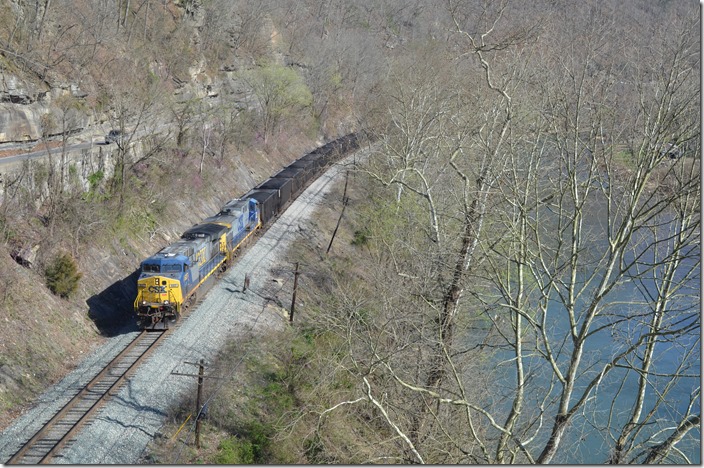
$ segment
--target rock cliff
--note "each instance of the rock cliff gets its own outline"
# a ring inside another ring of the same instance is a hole
[[[38,84],[19,78],[16,74],[0,73],[0,143],[37,141],[44,136],[54,136],[60,134],[63,130],[55,125],[46,125],[50,121],[56,122],[62,120],[58,114],[61,112],[52,105],[55,99],[60,96],[70,95],[79,100],[84,100],[88,95],[75,84],[63,84],[51,87],[45,83]],[[89,115],[73,111],[71,119],[66,120],[66,131],[73,133],[86,127],[91,120]]]

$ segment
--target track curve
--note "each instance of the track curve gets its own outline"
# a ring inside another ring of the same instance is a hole
[[[168,331],[149,332],[145,331],[140,334],[76,395],[6,462],[6,464],[40,464],[51,463],[63,446],[70,442],[72,438],[84,424],[89,423],[92,416],[106,401],[118,391],[124,381],[151,352],[168,332]]]

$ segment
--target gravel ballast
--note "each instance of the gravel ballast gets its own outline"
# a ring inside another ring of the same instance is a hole
[[[344,174],[340,164],[332,167],[305,190],[256,243],[250,246],[236,262],[210,290],[200,304],[146,361],[129,380],[121,391],[102,408],[93,422],[79,433],[75,440],[63,449],[59,457],[54,458],[53,463],[80,464],[137,464],[148,443],[159,433],[170,407],[195,389],[196,379],[177,375],[172,373],[197,373],[197,367],[185,363],[212,360],[227,342],[250,334],[283,327],[287,321],[280,308],[268,307],[270,291],[278,288],[272,269],[276,267],[290,244],[304,228],[306,222],[323,197]],[[115,336],[80,364],[78,368],[44,394],[32,409],[21,416],[0,435],[0,461],[5,462],[55,413],[97,373],[105,363],[134,338],[137,332]],[[250,275],[249,289],[242,293],[245,275]]]

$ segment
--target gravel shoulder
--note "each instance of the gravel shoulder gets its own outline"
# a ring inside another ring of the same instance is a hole
[[[195,391],[196,379],[177,375],[172,373],[194,373],[198,368],[185,363],[212,360],[225,343],[242,337],[286,326],[285,311],[273,304],[270,298],[279,287],[273,272],[291,243],[305,228],[306,222],[326,194],[344,175],[341,165],[353,159],[351,155],[340,164],[335,165],[308,187],[289,207],[259,240],[249,248],[210,290],[202,301],[129,380],[119,394],[103,407],[93,422],[79,433],[75,440],[67,445],[53,463],[80,464],[136,464],[148,443],[158,434],[172,403]],[[6,461],[49,419],[138,333],[134,332],[114,337],[80,364],[78,368],[40,397],[35,406],[16,420],[0,436],[0,460]],[[245,274],[250,276],[250,287],[242,293]]]

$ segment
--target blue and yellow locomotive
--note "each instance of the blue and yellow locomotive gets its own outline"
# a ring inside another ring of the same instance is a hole
[[[251,190],[240,199],[234,199],[224,205],[217,215],[207,218],[184,233],[178,241],[168,246],[142,262],[134,308],[141,328],[166,328],[170,322],[176,322],[185,309],[194,301],[196,291],[217,269],[225,269],[232,260],[241,244],[260,227],[271,222],[282,212],[290,201],[295,199],[316,176],[321,171],[345,154],[359,147],[358,136],[353,133],[330,142],[293,162],[278,173]]]
[[[141,271],[137,284],[137,296],[134,303],[134,308],[141,328],[168,327],[168,323],[174,323],[195,298],[195,292],[213,273],[228,266],[236,251],[247,238],[261,226],[259,203],[255,198],[230,200],[218,214],[207,219],[184,232],[179,240],[165,247],[141,263]]]

